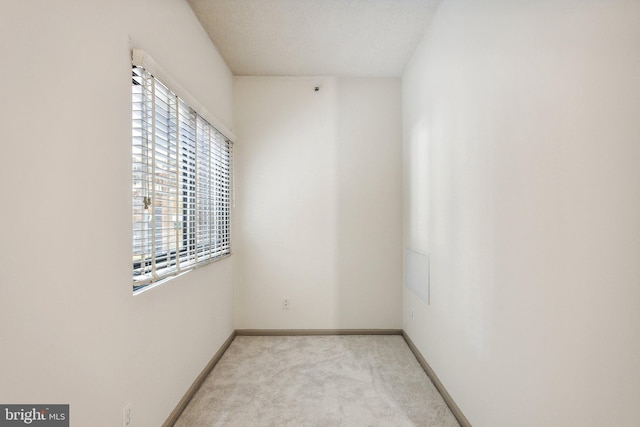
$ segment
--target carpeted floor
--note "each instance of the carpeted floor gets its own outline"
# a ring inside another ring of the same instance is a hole
[[[174,427],[229,426],[249,427],[256,426],[431,426],[438,427],[459,426],[446,404],[420,366],[401,336],[302,336],[258,337],[238,336],[206,379],[176,423]]]

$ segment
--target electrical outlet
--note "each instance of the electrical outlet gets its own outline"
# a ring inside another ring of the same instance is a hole
[[[287,298],[283,298],[282,301],[281,308],[284,309],[289,309],[290,305],[290,300]]]
[[[133,404],[129,403],[127,405],[123,407],[123,427],[132,427],[133,425],[132,410],[132,405]]]

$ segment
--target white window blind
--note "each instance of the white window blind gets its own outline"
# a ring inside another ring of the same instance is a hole
[[[133,285],[136,290],[161,279],[184,272],[203,264],[230,254],[231,246],[230,230],[232,195],[232,142],[209,123],[164,84],[143,67],[134,63],[132,75],[132,158],[133,176],[132,183],[133,205]]]

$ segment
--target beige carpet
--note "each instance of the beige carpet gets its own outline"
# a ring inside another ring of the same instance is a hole
[[[401,336],[308,336],[256,337],[238,336],[202,385],[176,423],[175,427],[224,426],[433,426],[441,427],[459,426],[446,404],[420,366]]]

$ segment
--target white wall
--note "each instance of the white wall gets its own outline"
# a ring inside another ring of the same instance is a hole
[[[321,329],[328,328],[399,328],[401,323],[401,150],[400,79],[358,79],[302,77],[297,78],[235,77],[234,82],[236,133],[240,141],[235,150],[237,215],[236,220],[236,327],[243,328]],[[280,300],[285,297],[290,298],[290,309],[282,310]]]
[[[431,306],[404,289],[403,325],[473,426],[633,426],[640,417],[640,216],[640,3],[636,1],[443,1],[430,29],[403,76],[405,194],[404,245],[431,254]]]
[[[185,2],[177,0],[116,0],[97,2],[63,0],[54,2],[38,1],[2,2],[0,9],[0,129],[0,183],[3,200],[0,212],[0,305],[1,367],[0,403],[70,403],[72,426],[121,426],[122,405],[132,401],[136,426],[158,426],[165,420],[180,398],[233,329],[233,258],[188,274],[134,298],[131,287],[130,116],[130,47],[143,48],[229,128],[232,124],[232,76]]]

